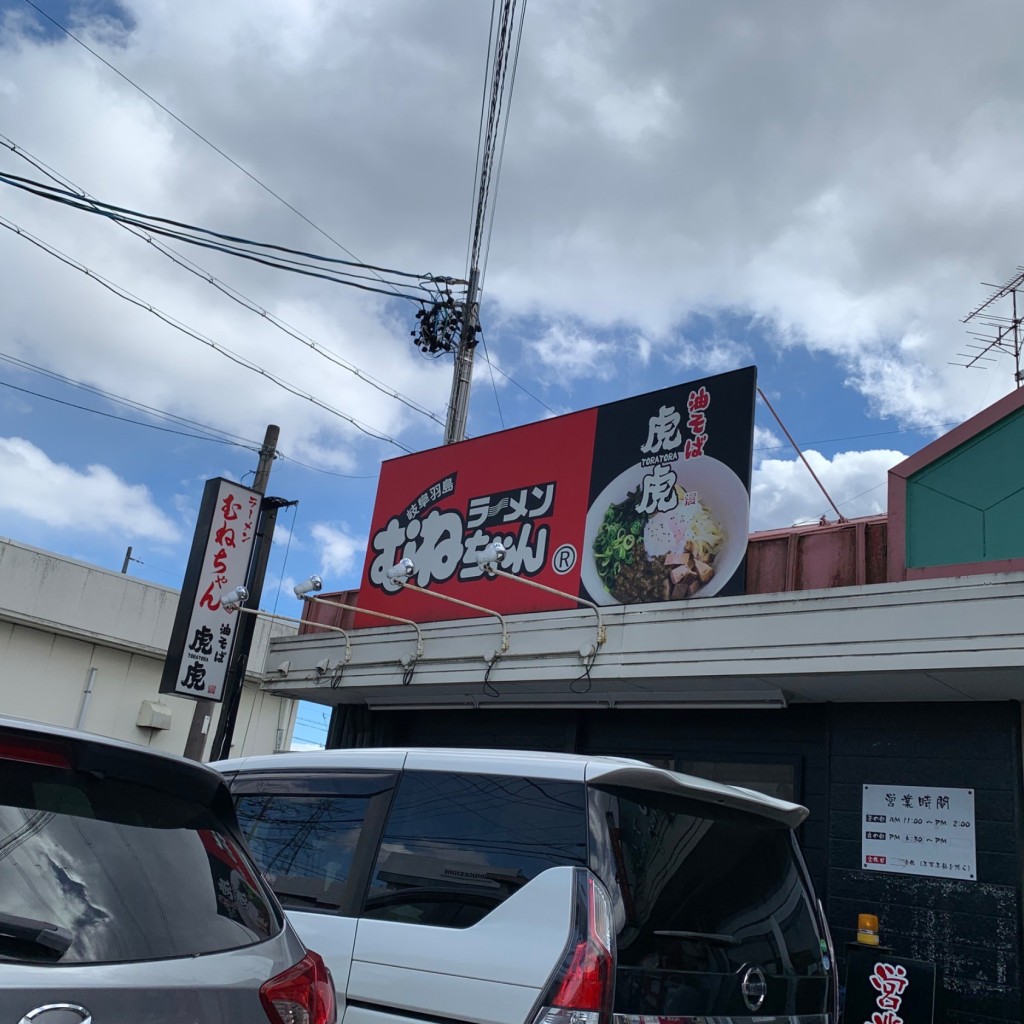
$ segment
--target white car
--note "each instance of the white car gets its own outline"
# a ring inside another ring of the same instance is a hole
[[[498,750],[365,748],[293,753],[235,759],[213,765],[226,775],[249,848],[306,944],[322,953],[335,979],[340,1020],[347,1024],[660,1024],[673,1019],[824,1024],[835,1019],[834,956],[793,832],[808,812],[795,804],[623,759]]]

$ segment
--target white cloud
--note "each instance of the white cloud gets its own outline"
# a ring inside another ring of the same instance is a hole
[[[1015,0],[757,4],[551,0],[528,9],[488,254],[483,314],[488,347],[509,373],[562,410],[589,406],[632,370],[628,393],[661,386],[667,371],[715,372],[753,359],[734,324],[746,322],[768,366],[772,348],[803,347],[850,384],[870,414],[929,428],[963,418],[1011,389],[1007,367],[976,375],[947,365],[965,340],[960,318],[985,295],[977,282],[1003,279],[1017,266],[1024,227],[1024,136],[1006,129],[1024,118],[1018,41],[1024,34],[1024,6]],[[74,27],[103,56],[362,259],[405,270],[463,275],[489,13],[484,4],[390,0],[385,4],[122,0],[135,24],[124,33],[84,16]],[[375,431],[418,450],[439,443],[441,426],[368,384],[368,375],[440,416],[450,391],[450,360],[426,360],[411,344],[413,305],[189,248],[186,255],[365,375],[323,357],[113,225],[2,187],[6,217],[224,346]],[[5,136],[98,197],[130,208],[328,255],[345,253],[71,40],[18,30],[39,18],[27,10],[5,18],[0,40],[0,118]],[[0,348],[41,365],[258,442],[268,421],[280,424],[282,453],[343,472],[362,471],[398,450],[178,332],[3,229]],[[772,526],[828,509],[802,465],[771,457],[757,471],[754,520]],[[102,490],[101,470],[72,470],[46,431],[40,402],[4,401],[5,435],[28,438],[49,455],[34,464],[52,492],[74,479]],[[823,460],[836,500],[883,480],[885,452]],[[323,571],[356,575],[363,548],[349,529],[322,526]],[[490,384],[479,361],[470,429]],[[981,24],[999,24],[984,46],[964,46]],[[4,170],[42,176],[3,148]],[[884,487],[849,506],[870,509]],[[712,340],[698,343],[696,327],[706,322]],[[198,477],[222,464],[190,466]]]
[[[544,367],[558,375],[564,381],[584,378],[606,380],[615,376],[618,368],[616,354],[618,347],[611,342],[599,340],[577,328],[554,324],[543,335],[529,344],[530,351]]]
[[[366,540],[353,534],[345,523],[334,525],[319,522],[312,527],[311,534],[319,549],[319,560],[324,574],[334,579],[324,580],[329,589],[336,589],[347,584],[339,583],[339,578],[349,577],[361,569],[366,547]]]
[[[660,345],[660,349],[670,366],[686,371],[697,371],[703,374],[716,374],[754,363],[754,355],[749,345],[724,337],[715,337],[705,342],[697,342],[684,338],[664,342]]]
[[[753,439],[753,454],[755,463],[774,457],[771,453],[774,449],[781,449],[789,446],[787,441],[775,434],[772,430],[755,425]]]
[[[751,530],[760,530],[787,527],[798,522],[817,521],[823,514],[831,521],[835,520],[835,512],[806,467],[799,459],[785,460],[765,457],[754,470],[751,489]],[[814,472],[846,518],[851,518],[884,512],[887,507],[887,471],[907,457],[902,452],[887,450],[837,453],[830,459],[811,449],[804,453]]]
[[[0,494],[0,508],[63,530],[81,533],[115,534],[158,541],[172,541],[180,539],[180,530],[154,503],[147,487],[126,483],[107,467],[93,463],[81,470],[53,461],[40,449],[24,438],[0,438],[0,478],[5,482]]]

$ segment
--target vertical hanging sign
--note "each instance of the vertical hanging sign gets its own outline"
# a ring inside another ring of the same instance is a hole
[[[247,580],[261,498],[257,492],[225,479],[218,478],[207,481],[160,684],[160,692],[218,702],[223,699],[224,683],[231,657],[239,615],[222,607],[221,596]]]

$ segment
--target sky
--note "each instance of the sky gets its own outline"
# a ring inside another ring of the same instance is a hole
[[[887,469],[1013,389],[1012,358],[978,371],[954,366],[969,339],[961,319],[1017,271],[1024,234],[1024,87],[1024,8],[1015,0],[792,1],[782,4],[686,0],[537,0],[526,9],[488,241],[468,431],[472,437],[753,363],[759,383],[845,517],[884,512]],[[291,585],[317,571],[331,590],[357,586],[381,460],[441,444],[453,362],[414,347],[415,304],[177,244],[202,273],[191,273],[118,225],[0,184],[0,536],[119,571],[131,546],[131,575],[180,587],[204,482],[219,475],[250,483],[267,423],[282,431],[268,493],[299,502],[279,516],[262,607],[298,616]],[[0,172],[46,180],[22,153],[101,201],[247,238],[418,274],[466,277],[491,11],[485,0],[338,0],[0,1]],[[758,402],[750,528],[777,528],[835,513],[763,404]],[[323,713],[306,706],[297,740],[322,738]]]

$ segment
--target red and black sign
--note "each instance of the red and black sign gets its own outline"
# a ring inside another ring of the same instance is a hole
[[[845,1024],[933,1024],[937,969],[934,963],[894,957],[883,950],[863,948],[848,948],[846,981],[842,1019]]]
[[[401,587],[387,571],[404,557],[414,562],[413,584],[505,613],[573,608],[576,602],[485,573],[477,558],[494,541],[506,548],[502,569],[606,606],[742,593],[747,540],[756,370],[752,367],[683,384],[633,398],[388,461],[382,466],[359,600],[360,606],[424,622],[480,614]]]

